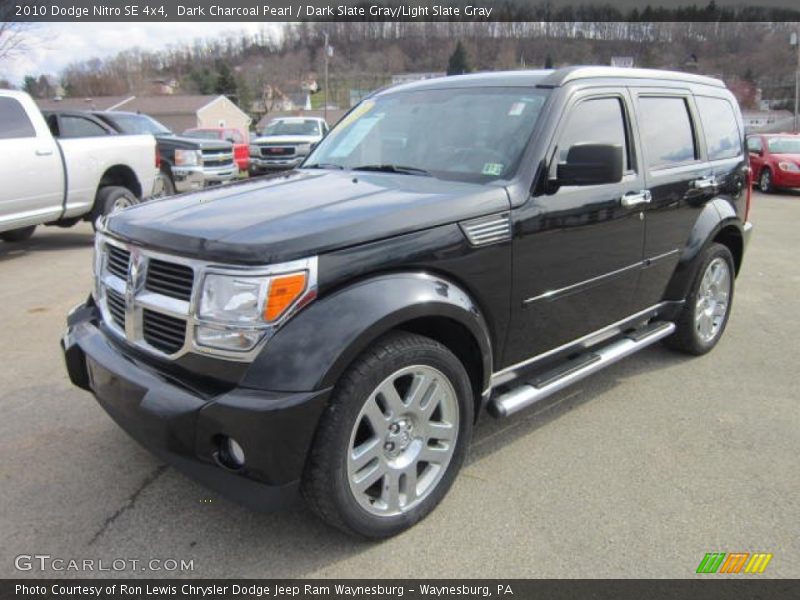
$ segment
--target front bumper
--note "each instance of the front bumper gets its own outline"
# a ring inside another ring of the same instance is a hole
[[[800,172],[786,171],[777,168],[774,170],[773,183],[776,187],[789,188],[800,188]]]
[[[330,390],[307,392],[273,392],[236,387],[222,392],[201,387],[199,378],[183,377],[163,371],[134,354],[129,354],[103,332],[96,307],[90,302],[73,310],[69,317],[67,329],[62,339],[62,346],[70,379],[77,386],[92,392],[102,407],[133,438],[160,458],[215,491],[255,510],[269,510],[292,504],[296,499],[300,479],[318,420],[326,404]],[[219,460],[219,447],[224,435],[234,439],[245,451],[245,465],[237,470],[226,468]]]
[[[238,176],[238,168],[235,163],[230,166],[222,168],[211,168],[199,166],[189,167],[173,166],[171,169],[175,186],[177,192],[184,192],[200,190],[209,185],[213,185],[225,183],[232,181]]]
[[[250,155],[250,165],[249,169],[251,172],[256,171],[285,170],[294,168],[301,164],[306,157],[304,156],[297,156],[290,158],[281,159],[275,158],[265,158]]]

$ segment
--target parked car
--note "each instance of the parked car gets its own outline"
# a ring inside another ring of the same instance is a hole
[[[800,188],[800,135],[794,134],[759,134],[748,136],[747,143],[750,166],[753,172],[753,180],[757,182],[759,189],[765,193],[770,193],[779,188]]]
[[[291,169],[297,167],[328,132],[329,128],[324,119],[313,117],[284,117],[271,120],[259,136],[250,141],[250,175],[256,175],[271,171]]]
[[[137,203],[150,194],[157,171],[157,154],[153,137],[149,135],[94,137],[92,130],[97,124],[78,116],[65,116],[60,126],[67,135],[55,138],[33,100],[23,92],[0,90],[0,222],[0,239],[10,243],[30,238],[37,226],[43,224],[69,227],[82,220],[95,220],[114,211]]]
[[[129,134],[149,134],[155,136],[160,157],[160,169],[157,196],[168,196],[177,192],[196,191],[208,186],[230,182],[238,176],[238,169],[234,161],[232,143],[220,140],[204,140],[176,135],[168,128],[148,115],[121,111],[95,111],[93,115],[119,132]]]
[[[222,493],[261,510],[292,501],[298,489],[321,518],[347,532],[376,539],[399,533],[427,515],[446,494],[465,458],[475,417],[486,407],[495,416],[509,418],[567,386],[658,341],[694,356],[711,351],[724,333],[750,230],[748,168],[739,105],[721,81],[691,74],[616,68],[572,68],[459,76],[415,82],[378,92],[358,105],[314,150],[302,167],[280,178],[257,179],[214,194],[210,203],[202,193],[136,207],[107,219],[96,246],[96,281],[92,298],[69,314],[63,346],[72,383],[91,392],[116,421],[145,447]]]
[[[249,168],[249,144],[248,137],[238,129],[234,128],[193,128],[183,132],[183,136],[201,139],[222,140],[227,141],[233,144],[234,158],[236,162],[238,169],[243,172],[247,172]]]

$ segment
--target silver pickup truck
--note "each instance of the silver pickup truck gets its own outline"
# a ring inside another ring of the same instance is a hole
[[[0,239],[7,242],[21,241],[30,237],[37,226],[42,224],[69,227],[82,220],[94,221],[100,216],[137,203],[151,194],[158,169],[155,139],[150,135],[122,135],[55,139],[41,113],[30,96],[22,92],[0,90],[0,182]]]

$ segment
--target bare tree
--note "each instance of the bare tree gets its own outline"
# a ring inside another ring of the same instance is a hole
[[[27,39],[25,34],[30,27],[32,23],[24,22],[10,22],[4,21],[0,23],[0,61],[11,59],[23,52],[27,49]]]

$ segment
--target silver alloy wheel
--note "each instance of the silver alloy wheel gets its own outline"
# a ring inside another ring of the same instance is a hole
[[[357,418],[351,433],[347,459],[347,474],[351,493],[360,506],[371,514],[382,517],[395,516],[411,510],[432,493],[444,475],[455,451],[459,425],[459,406],[454,387],[445,375],[433,367],[422,365],[415,365],[400,369],[384,380],[368,397]]]
[[[720,331],[730,304],[730,295],[732,282],[730,268],[728,262],[720,257],[716,257],[708,265],[702,278],[695,305],[695,328],[700,339],[705,343],[711,343],[716,337]]]
[[[111,209],[112,214],[118,211],[128,207],[132,205],[132,203],[130,199],[124,196],[121,196],[114,200]]]
[[[762,172],[759,183],[760,190],[764,193],[769,193],[771,186],[771,173],[768,169],[764,169]]]

